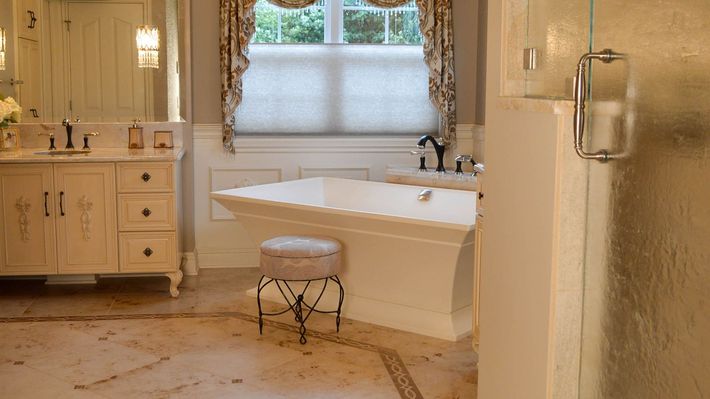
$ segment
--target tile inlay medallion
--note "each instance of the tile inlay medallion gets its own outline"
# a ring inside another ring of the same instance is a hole
[[[337,335],[309,329],[307,335],[314,338],[349,347],[378,354],[401,398],[408,399],[419,399],[424,398],[414,381],[404,362],[396,350],[352,339],[340,337]],[[10,317],[0,318],[0,323],[73,322],[150,319],[201,318],[233,318],[257,324],[259,317],[239,312],[213,312],[201,313],[194,313],[129,314],[117,315],[58,316],[34,317]],[[268,326],[298,334],[298,326],[267,319],[263,323]],[[233,384],[242,384],[244,379],[236,378],[231,380]],[[82,385],[76,385],[73,389],[87,389]],[[305,350],[302,355],[307,356],[313,353]],[[99,341],[105,341],[108,337],[100,337]],[[169,357],[162,357],[162,361],[169,360]],[[234,337],[242,334],[233,334]]]

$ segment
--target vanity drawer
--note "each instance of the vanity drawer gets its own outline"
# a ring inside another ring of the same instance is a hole
[[[172,192],[174,189],[173,164],[168,162],[157,162],[137,163],[132,162],[128,163],[118,163],[118,193],[135,192]]]
[[[121,233],[119,236],[120,260],[120,272],[165,272],[174,271],[178,269],[177,258],[176,233]]]
[[[174,231],[176,228],[175,213],[175,198],[173,194],[119,194],[118,212],[119,228],[120,231]]]

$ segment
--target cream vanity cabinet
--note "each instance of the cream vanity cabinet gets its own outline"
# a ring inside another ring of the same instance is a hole
[[[15,164],[11,165],[0,165],[0,275],[20,275],[57,274],[55,222],[55,195],[52,166],[40,164]]]
[[[171,279],[170,293],[176,297],[179,293],[177,287],[182,278],[178,253],[176,191],[176,172],[173,162],[134,162],[100,163],[80,163],[26,164],[0,164],[0,275],[163,273]]]
[[[117,245],[115,177],[115,168],[113,164],[98,163],[58,164],[34,164],[0,165],[0,188],[2,192],[2,240],[0,244],[0,272],[4,275],[22,274],[80,274],[115,273],[119,271]]]

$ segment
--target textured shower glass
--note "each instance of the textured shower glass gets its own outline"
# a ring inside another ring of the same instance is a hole
[[[576,65],[581,55],[589,51],[590,23],[590,13],[589,0],[528,0],[527,40],[526,47],[537,49],[537,68],[525,72],[525,95],[529,97],[558,98],[572,98],[572,86]],[[523,60],[522,52],[519,56],[519,67],[522,68]]]
[[[594,3],[593,50],[609,48],[626,55],[626,60],[609,64],[595,63],[592,67],[589,142],[585,144],[591,152],[606,147],[620,158],[605,164],[590,162],[589,197],[580,398],[640,398],[689,399],[710,397],[710,50],[710,6],[707,0],[605,0]]]

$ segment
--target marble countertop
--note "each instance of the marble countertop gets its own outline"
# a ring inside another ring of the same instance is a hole
[[[23,148],[13,151],[0,151],[0,164],[15,163],[46,163],[69,162],[118,162],[173,161],[182,159],[184,152],[183,147],[177,147],[165,149],[155,148],[134,149],[122,148],[92,148],[91,152],[87,154],[61,155],[35,154],[38,152],[46,152],[47,148]]]
[[[420,171],[418,167],[395,165],[391,165],[387,167],[386,173],[391,175],[408,176],[427,179],[446,180],[450,181],[469,182],[475,184],[477,180],[476,176],[472,176],[472,174],[467,172],[462,175],[457,175],[452,171],[456,168],[447,168],[447,172],[445,174],[436,172],[434,168],[430,168],[426,171]]]
[[[417,185],[473,191],[477,190],[477,177],[470,174],[472,173],[466,173],[459,175],[454,174],[453,169],[447,171],[445,174],[436,172],[434,168],[424,171],[420,171],[417,167],[392,165],[387,167],[386,174],[386,182],[413,185]]]

